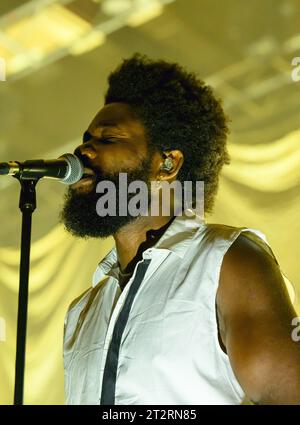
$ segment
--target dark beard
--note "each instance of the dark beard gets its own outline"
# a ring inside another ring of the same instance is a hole
[[[74,236],[84,238],[92,237],[97,238],[105,238],[115,234],[120,229],[124,226],[137,219],[137,216],[132,216],[127,212],[126,216],[118,216],[119,206],[119,173],[115,174],[103,174],[93,168],[93,170],[96,174],[96,179],[90,191],[86,192],[69,188],[65,194],[65,202],[62,210],[60,214],[60,220],[64,225],[67,231]],[[98,183],[105,180],[110,181],[114,183],[116,188],[116,216],[109,215],[102,217],[97,214],[96,205],[101,195],[95,191]],[[146,183],[149,189],[150,181],[149,181],[151,165],[151,157],[141,162],[140,166],[134,170],[123,170],[119,172],[126,172],[128,185],[133,181],[140,180]],[[128,203],[133,196],[136,194],[128,194]],[[150,208],[150,196],[147,201]]]

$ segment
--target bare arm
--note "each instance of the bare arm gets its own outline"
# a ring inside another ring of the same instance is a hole
[[[254,403],[263,404],[300,404],[300,342],[294,342],[291,336],[293,328],[291,324],[293,319],[297,315],[291,303],[280,271],[278,266],[272,257],[245,236],[241,235],[232,245],[223,260],[217,297],[218,318],[220,323],[222,341],[225,346],[234,372],[241,386],[247,395]]]

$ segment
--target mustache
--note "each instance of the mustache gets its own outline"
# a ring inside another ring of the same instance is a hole
[[[76,155],[80,160],[85,168],[91,169],[95,174],[95,178],[98,182],[98,180],[102,180],[110,177],[110,174],[108,173],[102,173],[104,172],[93,164],[91,162],[87,157],[80,154],[81,153],[76,153]]]
[[[82,163],[84,167],[85,168],[89,168],[93,170],[94,171],[96,171],[94,166],[90,163],[90,161],[87,157],[80,154],[81,153],[75,152],[77,153],[74,153],[80,160]]]

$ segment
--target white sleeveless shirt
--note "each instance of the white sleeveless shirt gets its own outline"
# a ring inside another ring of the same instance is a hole
[[[139,405],[237,404],[241,403],[244,393],[233,372],[228,358],[219,345],[215,303],[221,266],[224,255],[241,232],[254,239],[273,255],[263,234],[255,229],[238,228],[217,224],[207,224],[198,220],[178,216],[171,224],[155,246],[144,251],[142,260],[137,263],[133,274],[122,292],[119,286],[117,259],[115,248],[101,261],[94,275],[92,287],[71,304],[65,320],[64,347],[65,384],[66,400],[68,404],[102,404]]]

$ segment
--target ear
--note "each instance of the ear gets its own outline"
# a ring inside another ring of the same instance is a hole
[[[184,156],[180,150],[171,150],[173,151],[168,151],[163,153],[162,156],[160,166],[159,176],[160,180],[166,180],[171,181],[175,180],[177,175],[179,171],[182,166],[184,160]]]

